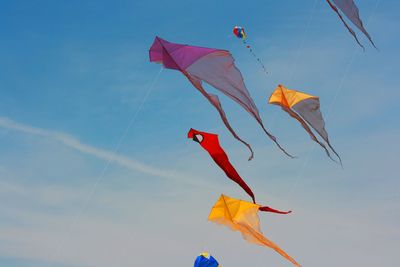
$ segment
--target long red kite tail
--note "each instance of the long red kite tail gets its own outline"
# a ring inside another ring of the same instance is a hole
[[[263,206],[258,209],[261,211],[266,212],[270,212],[280,214],[288,214],[292,212],[293,211],[283,211],[277,210],[267,206]]]
[[[331,0],[326,0],[330,6],[338,16],[345,26],[350,33],[354,38],[359,45],[359,46],[363,48],[364,52],[365,51],[365,47],[362,45],[358,39],[356,34],[352,28],[347,24],[337,8],[329,1]]]

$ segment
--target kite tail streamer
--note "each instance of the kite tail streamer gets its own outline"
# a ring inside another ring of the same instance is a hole
[[[282,106],[282,109],[288,113],[292,118],[296,119],[309,134],[312,140],[319,144],[325,151],[327,155],[330,159],[336,163],[339,163],[334,159],[333,159],[326,146],[321,142],[318,139],[311,130],[304,120],[296,113],[289,108],[286,108]],[[331,147],[332,151],[337,155],[336,153],[328,143],[329,147]],[[340,163],[342,166],[341,162],[340,160]],[[338,157],[339,159],[341,158],[339,157]]]
[[[357,36],[353,29],[347,24],[337,8],[329,1],[331,0],[326,0],[330,6],[338,16],[345,26],[350,33],[354,38],[359,45],[365,52],[365,47],[362,45],[357,37]],[[370,40],[374,46],[376,48],[374,44],[371,39]]]
[[[251,153],[249,159],[248,157],[248,161],[252,160],[254,156],[254,153],[250,145],[239,137],[230,125],[225,113],[223,110],[220,102],[218,96],[209,94],[209,101],[215,106],[219,113],[221,118],[225,125],[234,137],[236,139],[242,143],[247,146]]]
[[[341,166],[342,166],[343,169],[343,166],[341,158],[339,155],[331,145],[328,139],[326,141],[328,145],[330,148],[338,158]]]
[[[260,243],[261,244],[274,250],[283,257],[289,261],[293,264],[298,267],[300,267],[302,266],[298,263],[289,255],[282,249],[272,241],[268,239],[263,235],[259,232],[254,230],[254,229],[247,225],[241,224],[242,227],[246,228],[248,232],[252,234],[253,237],[257,239]]]
[[[262,125],[262,128],[266,134],[270,137],[282,152],[284,153],[289,157],[293,159],[293,158],[297,158],[294,156],[293,156],[286,151],[279,143],[276,138],[276,137],[271,134],[265,129],[264,125]]]
[[[363,31],[363,32],[367,37],[376,50],[380,51],[379,50],[373,41],[371,37],[368,32],[367,33],[365,29],[361,31]],[[363,23],[361,20],[360,21],[362,28],[364,28]]]
[[[263,130],[272,141],[273,139],[273,142],[277,145],[279,149],[289,157],[293,159],[297,157],[293,156],[286,151],[278,142],[276,137],[267,131],[263,124],[261,120],[257,118],[257,120],[261,126]]]
[[[251,47],[246,41],[247,40],[243,40],[243,43],[246,48],[249,49],[250,54],[255,58],[263,69],[266,75],[267,73],[268,75],[268,72],[265,66],[259,57],[254,53],[252,48]]]
[[[250,155],[248,159],[248,161],[250,161],[252,160],[254,156],[254,152],[253,152],[252,148],[249,143],[246,142],[239,137],[230,125],[224,113],[223,115],[219,108],[218,110],[223,121],[225,125],[234,137],[236,139],[245,145],[249,149],[251,154]]]
[[[249,161],[253,159],[254,155],[254,153],[251,146],[246,142],[239,137],[233,129],[230,124],[225,113],[219,100],[218,96],[212,94],[208,94],[201,85],[199,81],[194,79],[189,75],[185,72],[183,71],[184,74],[195,87],[200,91],[202,95],[206,97],[211,104],[216,108],[219,113],[221,118],[225,125],[234,137],[236,139],[245,145],[250,151],[250,156],[248,159]]]
[[[283,211],[277,210],[267,206],[262,206],[258,209],[261,211],[266,212],[270,212],[280,214],[288,214],[292,212],[293,211]]]

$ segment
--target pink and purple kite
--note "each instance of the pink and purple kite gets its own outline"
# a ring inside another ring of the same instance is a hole
[[[223,108],[219,100],[218,96],[209,93],[202,87],[202,82],[206,82],[239,104],[249,113],[253,116],[264,131],[283,152],[290,157],[293,157],[282,148],[275,137],[265,129],[257,108],[246,87],[241,73],[236,67],[234,63],[234,59],[228,50],[215,49],[172,43],[157,37],[156,37],[150,49],[150,61],[160,63],[166,68],[180,71],[187,77],[192,84],[218,111],[225,125],[235,138],[248,147],[251,152],[250,160],[253,158],[253,152],[251,146],[239,137],[230,125]]]

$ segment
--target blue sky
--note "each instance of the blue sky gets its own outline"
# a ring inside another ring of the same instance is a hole
[[[361,34],[357,32],[367,51],[360,49],[325,1],[190,1],[4,1],[0,3],[0,206],[0,266],[46,267],[127,266],[190,266],[198,253],[208,251],[215,255],[223,266],[291,266],[273,251],[246,243],[239,234],[206,221],[209,211],[221,193],[238,198],[246,198],[239,188],[228,180],[198,145],[185,138],[189,128],[218,133],[222,144],[240,173],[253,189],[259,201],[281,209],[293,209],[294,213],[287,216],[261,214],[263,232],[304,266],[393,266],[400,243],[400,190],[398,158],[400,129],[398,53],[400,21],[398,15],[400,3],[394,0],[371,0],[357,1],[363,19],[379,50],[375,50]],[[148,50],[156,34],[173,42],[227,49],[231,51],[267,127],[298,160],[289,160],[278,151],[249,115],[225,97],[221,99],[233,126],[242,137],[253,145],[256,159],[247,163],[248,151],[228,133],[215,111],[179,72],[164,69],[153,85],[160,66],[148,62]],[[329,161],[322,150],[315,146],[300,126],[275,106],[266,105],[267,98],[278,83],[319,96],[331,141],[343,158],[344,170]],[[247,30],[249,41],[270,72],[267,76],[231,32],[234,25],[243,25]]]

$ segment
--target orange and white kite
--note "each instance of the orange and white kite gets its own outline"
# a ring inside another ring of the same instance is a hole
[[[325,144],[318,140],[318,139],[310,128],[310,126],[319,134],[333,152],[338,158],[341,165],[342,163],[341,158],[335,150],[330,144],[327,131],[325,129],[325,123],[320,110],[320,103],[318,97],[294,90],[288,89],[282,85],[278,85],[278,86],[269,98],[269,104],[278,105],[292,117],[299,121],[304,129],[309,133],[310,137],[324,149],[329,157],[334,161],[335,161],[331,156]]]
[[[260,228],[260,223],[258,213],[260,206],[256,204],[222,195],[213,207],[208,218],[208,220],[218,224],[224,225],[228,227],[232,230],[241,232],[244,239],[249,242],[258,245],[271,248],[296,266],[301,267],[297,262],[278,246],[273,242],[264,236]]]

